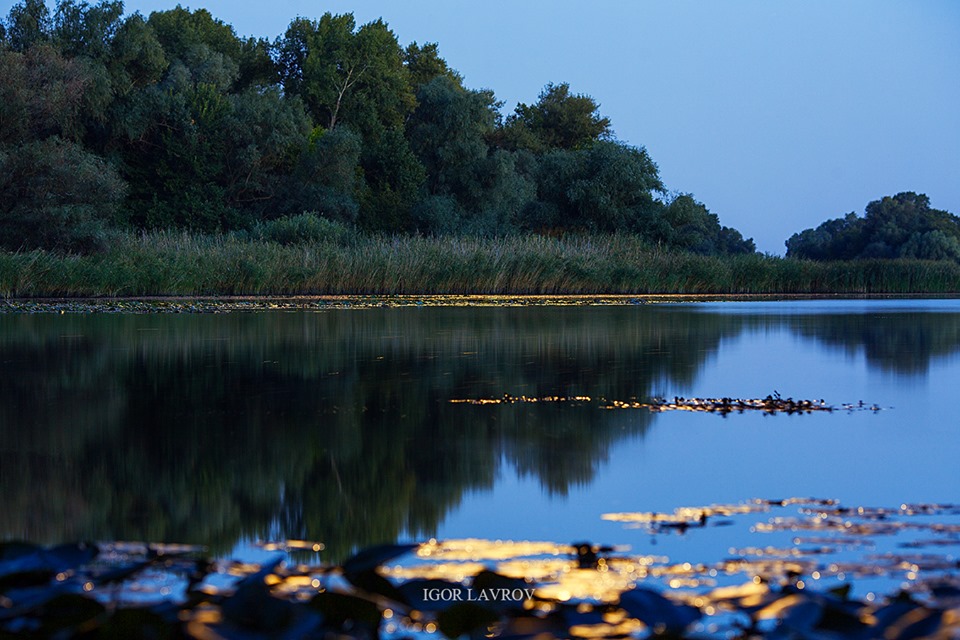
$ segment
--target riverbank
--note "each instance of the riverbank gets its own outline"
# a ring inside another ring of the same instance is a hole
[[[814,262],[760,255],[708,256],[664,251],[630,235],[591,235],[562,237],[522,236],[499,238],[432,238],[413,236],[356,236],[289,245],[230,236],[210,236],[157,232],[139,235],[120,235],[107,252],[83,256],[40,251],[0,253],[0,294],[3,298],[193,296],[480,295],[686,295],[947,294],[960,292],[960,265],[947,261],[893,260],[865,260],[852,262]]]

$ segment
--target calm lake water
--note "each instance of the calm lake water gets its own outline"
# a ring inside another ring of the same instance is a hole
[[[253,540],[299,538],[323,541],[334,560],[359,547],[394,540],[468,537],[608,543],[691,562],[711,562],[745,546],[790,545],[792,533],[751,534],[749,528],[777,516],[797,516],[796,507],[740,518],[731,526],[659,536],[600,517],[611,512],[673,511],[677,507],[796,497],[837,498],[846,506],[892,507],[913,503],[954,503],[960,500],[960,301],[748,302],[580,307],[376,308],[287,313],[0,315],[0,538],[51,543],[79,539],[201,543],[222,554],[253,553]],[[855,409],[799,415],[717,414],[603,408],[608,401],[680,396],[761,398],[774,393]],[[536,398],[584,396],[588,401],[473,405],[450,400],[503,398],[504,394]],[[884,548],[931,536],[921,531],[875,543]],[[946,543],[937,553],[957,553]],[[860,410],[859,401],[882,410]]]

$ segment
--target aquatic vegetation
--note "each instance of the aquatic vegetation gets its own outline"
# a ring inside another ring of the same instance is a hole
[[[941,294],[960,292],[960,265],[954,262],[907,259],[846,262],[818,262],[757,255],[709,256],[663,250],[632,234],[588,234],[561,237],[515,236],[495,238],[364,235],[349,243],[326,240],[293,245],[227,236],[207,236],[173,232],[121,235],[106,253],[95,255],[62,255],[41,250],[15,253],[0,252],[0,296],[7,298],[48,297],[140,297],[144,296],[435,295],[626,295],[641,303],[641,296],[672,294],[688,295]]]
[[[743,518],[785,509],[796,509],[797,516],[777,517],[754,525],[751,536],[780,531],[816,531],[818,538],[796,538],[792,547],[752,546],[732,550],[729,558],[707,563],[674,562],[665,557],[635,554],[628,547],[575,543],[467,539],[381,545],[362,550],[338,565],[321,561],[322,542],[296,540],[261,544],[263,551],[279,553],[260,564],[206,558],[201,547],[139,543],[68,544],[46,548],[24,543],[0,543],[0,632],[25,636],[106,637],[113,635],[198,638],[317,637],[333,634],[345,638],[408,637],[412,635],[607,638],[646,637],[765,637],[952,638],[960,631],[960,565],[953,557],[939,553],[867,554],[857,559],[839,558],[837,548],[909,530],[933,537],[916,541],[937,548],[960,542],[959,506],[950,504],[901,505],[896,508],[846,507],[834,499],[789,498],[676,509],[673,513],[607,514],[604,519],[646,526],[653,536],[676,533],[669,525],[693,522],[705,527],[723,518]],[[858,579],[904,578],[899,591],[853,595]]]
[[[600,409],[647,409],[652,412],[675,411],[685,411],[715,413],[723,415],[748,411],[760,411],[766,415],[773,415],[778,413],[795,414],[803,414],[817,411],[822,412],[865,410],[876,412],[883,409],[877,404],[868,404],[861,401],[854,403],[846,403],[838,406],[828,405],[823,399],[814,400],[783,398],[776,392],[763,398],[691,398],[675,397],[670,401],[660,398],[654,398],[645,402],[634,399],[626,400],[611,400],[604,398],[595,399],[588,396],[549,396],[533,397],[524,395],[516,396],[505,394],[501,397],[489,398],[459,398],[448,400],[454,404],[489,405],[527,403],[531,404],[542,403],[596,404]]]

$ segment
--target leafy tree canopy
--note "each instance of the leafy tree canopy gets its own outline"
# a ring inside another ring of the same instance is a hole
[[[359,25],[352,14],[295,19],[276,41],[245,37],[204,9],[176,8],[124,16],[122,0],[59,0],[51,13],[42,0],[19,0],[0,24],[0,147],[8,176],[20,176],[18,185],[5,182],[2,242],[7,247],[95,248],[97,243],[53,234],[46,224],[74,227],[181,228],[204,232],[285,228],[277,237],[308,237],[325,224],[352,225],[367,231],[499,235],[518,232],[626,231],[670,247],[709,254],[751,249],[752,245],[689,195],[666,201],[656,165],[644,149],[617,142],[595,99],[573,91],[567,83],[546,85],[533,105],[520,104],[505,120],[493,91],[467,89],[462,76],[441,57],[437,43],[401,45],[383,19]],[[953,255],[949,228],[914,229],[897,241],[908,255]],[[90,183],[81,188],[64,176],[71,171]]]
[[[868,203],[863,218],[852,212],[841,218],[828,220],[817,227],[795,234],[786,242],[787,256],[816,260],[846,260],[872,258],[911,258],[936,260],[945,259],[960,261],[960,218],[948,212],[931,208],[927,195],[910,192],[903,192]]]
[[[403,61],[406,66],[411,87],[415,93],[423,86],[438,77],[445,77],[461,88],[463,79],[461,75],[450,67],[439,55],[438,43],[425,43],[422,47],[413,41],[404,51]]]
[[[5,26],[5,40],[12,50],[20,52],[26,51],[33,45],[49,39],[52,23],[48,8],[43,0],[23,0],[11,8]]]
[[[540,94],[537,102],[533,105],[519,104],[512,115],[508,117],[500,137],[501,144],[507,149],[525,149],[536,152],[542,152],[553,149],[576,150],[586,148],[601,140],[609,140],[612,136],[609,119],[598,114],[599,106],[590,96],[571,93],[568,83],[556,85],[551,83],[546,86]]]

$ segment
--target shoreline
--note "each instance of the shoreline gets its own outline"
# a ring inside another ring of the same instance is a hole
[[[403,294],[366,295],[300,295],[274,296],[266,295],[85,297],[81,298],[49,297],[0,298],[0,314],[63,313],[206,313],[284,311],[318,311],[344,309],[441,307],[550,307],[573,306],[628,306],[725,302],[776,302],[807,301],[947,300],[960,299],[960,294],[860,294],[834,293],[830,294],[649,294],[637,295],[615,294],[524,295]]]

